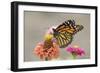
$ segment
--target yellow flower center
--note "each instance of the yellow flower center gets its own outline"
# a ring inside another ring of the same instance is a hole
[[[45,40],[51,40],[53,37],[53,35],[51,34],[46,34],[44,37]]]

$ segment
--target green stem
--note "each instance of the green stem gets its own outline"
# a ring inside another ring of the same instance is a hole
[[[76,59],[76,55],[72,55],[73,59]]]
[[[45,61],[48,61],[48,58],[46,56]]]
[[[76,59],[77,55],[74,53],[72,53],[72,59]]]

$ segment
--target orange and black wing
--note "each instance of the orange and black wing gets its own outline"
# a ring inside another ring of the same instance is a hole
[[[75,21],[73,20],[68,20],[58,26],[55,30],[59,32],[64,33],[66,32],[72,34],[72,35],[79,31],[83,29],[83,26],[81,25],[75,25]]]
[[[64,48],[69,45],[72,41],[73,37],[70,33],[65,32],[65,33],[58,32],[54,32],[54,37],[55,37],[60,48]]]

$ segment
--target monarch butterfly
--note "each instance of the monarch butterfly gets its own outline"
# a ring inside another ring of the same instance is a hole
[[[75,25],[75,21],[73,20],[68,20],[66,21],[58,26],[58,27],[54,29],[53,27],[52,29],[54,33],[53,32],[54,38],[56,38],[58,45],[59,43],[60,48],[63,48],[67,46],[71,43],[73,39],[73,35],[75,34],[79,31],[83,29],[83,26],[81,25]]]

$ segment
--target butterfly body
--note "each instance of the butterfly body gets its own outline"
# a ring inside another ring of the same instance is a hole
[[[75,34],[79,31],[83,29],[83,26],[81,25],[75,25],[75,21],[73,20],[68,20],[66,21],[58,26],[58,27],[54,29],[55,28],[52,29],[54,33],[53,34],[56,39],[57,40],[60,47],[63,48],[67,46],[72,42],[74,34]]]

